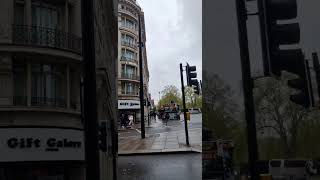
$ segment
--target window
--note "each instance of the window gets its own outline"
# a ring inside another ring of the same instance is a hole
[[[134,52],[130,50],[126,50],[125,55],[125,57],[130,59],[133,60],[131,59],[136,59],[135,54]]]
[[[133,20],[127,19],[126,20],[126,27],[134,30],[136,29],[136,24]]]
[[[14,13],[14,21],[16,25],[23,25],[25,24],[24,20],[25,22],[25,14],[24,16],[25,12],[24,7],[25,6],[24,1],[19,0],[21,1],[17,1],[15,2]]]
[[[135,67],[131,66],[128,65],[126,68],[126,72],[125,73],[129,75],[134,75],[135,73]]]
[[[32,77],[32,86],[31,90],[32,94],[32,105],[42,105],[57,106],[64,107],[65,105],[65,94],[66,90],[65,83],[66,85],[65,78],[65,70],[64,66],[55,65],[47,64],[34,64],[31,69]]]
[[[127,83],[127,90],[126,88],[127,94],[129,94],[131,95],[135,93],[134,89],[135,90],[133,83],[129,83],[131,82]]]
[[[59,19],[59,13],[60,9],[57,7],[45,3],[41,3],[33,2],[32,7],[32,23],[34,26],[50,28],[51,29],[58,29]]]
[[[27,75],[26,68],[26,64],[22,63],[14,63],[13,68],[13,79],[14,87],[13,104],[16,105],[25,105],[27,104],[26,91],[26,80]]]

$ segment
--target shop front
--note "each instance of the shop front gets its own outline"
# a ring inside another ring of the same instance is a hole
[[[121,117],[122,114],[128,115],[129,121],[132,117],[134,123],[135,122],[140,121],[140,101],[136,100],[118,100],[118,103],[119,117]],[[120,118],[118,119],[120,120]]]
[[[84,133],[82,129],[49,128],[43,127],[0,127],[0,180],[70,180],[76,179],[79,180],[85,180],[85,168],[84,163],[85,159],[84,138]]]

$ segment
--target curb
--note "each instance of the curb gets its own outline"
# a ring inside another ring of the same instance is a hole
[[[157,151],[151,152],[134,152],[128,153],[130,152],[126,153],[118,153],[118,156],[129,156],[146,155],[156,155],[173,154],[200,154],[201,152],[193,150],[189,150],[185,151],[159,151],[155,152]]]

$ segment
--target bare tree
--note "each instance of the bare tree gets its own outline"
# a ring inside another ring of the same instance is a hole
[[[297,144],[297,138],[299,127],[303,124],[306,119],[307,111],[301,106],[292,103],[289,99],[290,94],[296,93],[293,90],[288,88],[287,84],[287,80],[293,78],[291,74],[284,74],[281,79],[267,78],[262,79],[256,82],[256,87],[254,91],[255,97],[256,110],[257,122],[257,130],[260,131],[271,130],[269,136],[278,136],[281,140],[285,153],[287,157],[294,157],[296,152]]]

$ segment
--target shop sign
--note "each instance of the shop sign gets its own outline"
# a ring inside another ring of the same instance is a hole
[[[0,162],[8,162],[31,161],[43,161],[66,160],[79,160],[83,161],[85,156],[84,145],[84,134],[83,130],[70,129],[50,128],[0,128]]]
[[[118,100],[118,109],[140,109],[140,101],[134,100]]]

